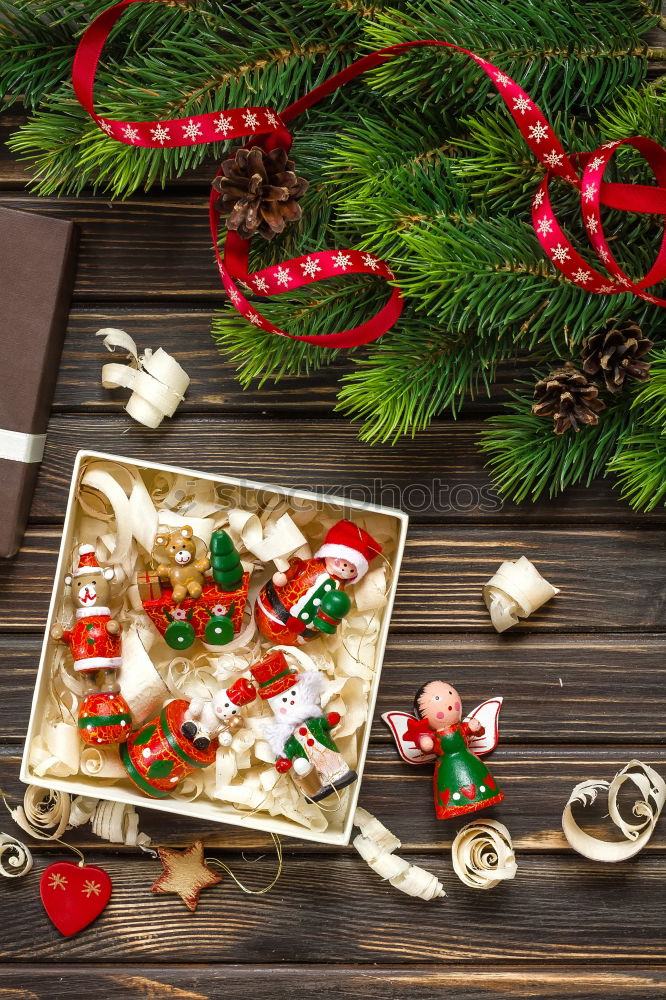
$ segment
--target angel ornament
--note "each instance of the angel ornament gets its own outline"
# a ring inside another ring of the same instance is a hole
[[[414,702],[415,717],[403,712],[390,712],[381,716],[392,731],[400,755],[406,762],[417,765],[435,761],[433,788],[436,815],[438,819],[447,819],[478,811],[502,801],[505,797],[480,757],[492,751],[498,742],[498,717],[503,698],[497,697],[484,702],[462,721],[462,702],[457,691],[447,682],[435,680],[428,682],[417,691]]]

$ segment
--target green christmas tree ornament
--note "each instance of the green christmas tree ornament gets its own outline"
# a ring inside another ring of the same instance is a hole
[[[240,585],[243,575],[243,567],[233,542],[227,532],[222,529],[218,529],[213,533],[210,545],[211,563],[213,578],[220,589],[226,591],[234,591]]]

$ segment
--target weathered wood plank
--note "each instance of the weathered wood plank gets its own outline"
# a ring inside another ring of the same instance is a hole
[[[592,624],[597,632],[653,632],[661,624],[664,598],[663,562],[666,538],[662,532],[647,530],[582,530],[568,529],[537,530],[476,527],[455,529],[414,525],[410,527],[393,615],[392,634],[417,631],[463,633],[476,630],[494,635],[480,589],[502,560],[524,555],[531,559],[554,585],[561,587],[563,592],[524,623],[520,623],[502,641],[522,643],[524,633],[589,632]],[[17,558],[0,564],[0,597],[3,609],[0,630],[26,633],[43,628],[53,582],[60,532],[55,528],[31,527]]]
[[[312,967],[297,965],[233,965],[169,966],[168,970],[144,965],[135,965],[114,969],[98,965],[66,966],[59,963],[56,976],[52,966],[0,967],[0,984],[9,1000],[77,1000],[89,990],[92,980],[103,1000],[126,1000],[130,995],[141,1000],[218,1000],[219,996],[242,997],[250,989],[256,1000],[290,1000],[296,992],[326,1000],[403,1000],[414,997],[424,1000],[441,1000],[445,997],[457,1000],[477,1000],[498,995],[506,999],[569,997],[578,1000],[653,1000],[655,992],[666,987],[666,969],[654,965],[642,967],[609,965],[600,970],[551,964],[502,965],[489,970],[487,965],[452,968],[440,964],[414,967],[365,965],[349,968],[331,965]]]
[[[487,760],[491,771],[505,793],[505,801],[482,815],[499,817],[509,828],[516,849],[521,853],[570,852],[561,830],[561,814],[573,787],[582,780],[610,779],[632,758],[642,759],[666,777],[666,747],[661,746],[512,746],[505,742],[503,729],[500,745]],[[435,820],[432,798],[432,766],[414,767],[401,761],[393,746],[374,744],[370,747],[360,795],[360,804],[376,815],[402,840],[404,852],[439,852],[448,848],[455,833],[469,821],[469,817],[446,822]],[[228,825],[171,815],[167,817],[150,808],[141,810],[141,827],[158,843],[184,844],[203,836],[209,845],[224,848],[246,848],[271,845],[268,837],[262,833]],[[24,788],[18,780],[20,747],[0,747],[0,784],[14,806],[23,798]],[[585,815],[586,828],[609,834],[613,827],[604,817],[604,804],[601,800]],[[86,829],[67,834],[74,844],[115,853],[119,848],[99,843]],[[310,843],[299,843],[297,837],[288,840],[289,850],[340,856],[343,849],[319,847]],[[666,851],[666,824],[660,823],[645,851],[662,854]],[[633,799],[628,791],[625,799],[628,817]],[[57,843],[47,849],[62,853]]]
[[[166,422],[155,432],[139,426],[127,416],[62,415],[51,418],[45,454],[32,507],[33,519],[54,524],[63,519],[75,455],[81,447],[196,469],[208,473],[238,477],[403,508],[415,521],[460,524],[518,522],[523,525],[600,523],[643,526],[666,523],[666,509],[662,508],[649,517],[632,513],[608,482],[595,483],[593,490],[577,487],[556,499],[518,505],[503,501],[489,481],[477,443],[478,421],[440,421],[414,439],[403,438],[393,446],[360,444],[355,426],[337,420],[279,420],[184,415]],[[99,377],[96,363],[89,368],[91,380]]]
[[[297,962],[318,963],[391,962],[406,966],[434,961],[494,964],[516,961],[562,961],[604,966],[622,954],[624,962],[664,962],[663,924],[666,919],[666,877],[662,858],[644,855],[628,864],[600,866],[575,856],[520,855],[517,879],[489,892],[475,892],[456,882],[447,856],[415,855],[413,861],[443,873],[450,897],[424,910],[423,904],[382,885],[357,857],[286,857],[281,883],[275,891],[259,897],[246,896],[228,881],[203,893],[195,919],[177,898],[150,893],[150,886],[160,869],[157,862],[143,857],[131,860],[88,852],[88,863],[102,863],[113,879],[114,893],[108,908],[93,931],[65,939],[47,922],[36,892],[39,871],[48,855],[37,851],[35,873],[2,888],[12,912],[0,945],[0,958],[21,962],[94,962],[108,963],[197,962],[236,963],[239,955],[260,956],[265,964]],[[276,865],[273,856],[253,859],[252,878],[259,886],[271,878]],[[237,869],[244,864],[239,856],[224,856]]]
[[[374,743],[390,743],[390,733],[380,719],[381,713],[393,709],[410,710],[414,692],[427,678],[441,674],[455,682],[469,709],[492,694],[502,694],[505,698],[501,716],[502,744],[650,744],[666,742],[666,689],[664,682],[666,639],[663,635],[549,636],[526,634],[519,638],[472,635],[427,638],[395,635],[388,642],[372,736]],[[40,636],[0,636],[0,676],[3,686],[3,711],[0,717],[0,740],[17,743],[24,737],[41,648]]]
[[[287,415],[300,417],[312,413],[335,417],[333,410],[340,378],[354,369],[351,362],[342,360],[308,377],[284,376],[279,383],[268,382],[258,390],[243,390],[235,377],[235,366],[220,354],[210,335],[210,325],[213,308],[161,308],[157,305],[134,306],[114,303],[103,308],[75,305],[70,315],[54,402],[54,411],[118,412],[128,393],[105,390],[95,374],[104,362],[109,360],[108,354],[94,335],[102,327],[120,327],[132,335],[140,347],[160,345],[178,359],[192,379],[187,395],[179,410],[180,414],[203,411],[236,414]],[[483,394],[463,406],[463,415],[494,413],[517,377],[525,376],[528,362],[516,362],[501,367],[495,380],[492,399]]]

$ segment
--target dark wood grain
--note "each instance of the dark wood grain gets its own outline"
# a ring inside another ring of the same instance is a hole
[[[571,855],[561,829],[561,814],[574,786],[585,779],[610,780],[631,759],[637,758],[655,767],[666,779],[666,746],[614,746],[516,746],[504,741],[504,731],[503,727],[500,745],[488,759],[490,769],[505,793],[505,801],[484,815],[497,817],[507,825],[517,851],[543,853],[564,852]],[[469,821],[469,817],[447,822],[436,821],[432,801],[432,766],[415,767],[402,762],[393,746],[374,743],[369,750],[359,803],[380,818],[402,841],[404,852],[439,852],[449,847],[457,830]],[[262,833],[228,825],[169,815],[168,819],[148,808],[141,811],[141,826],[157,842],[185,844],[202,835],[211,846],[243,848],[270,845],[270,839]],[[14,805],[23,798],[23,788],[17,779],[19,746],[0,747],[0,783]],[[289,850],[322,856],[340,854],[340,849],[299,842],[297,837],[284,841]],[[605,819],[602,801],[585,815],[585,826],[612,836],[612,826]],[[116,852],[117,848],[103,845],[86,830],[69,834],[73,842],[97,850]],[[666,823],[659,824],[645,851],[662,854],[666,853]],[[634,799],[626,792],[627,817]],[[58,854],[62,849],[55,843],[47,847]],[[133,863],[137,850],[127,849]]]
[[[111,303],[105,307],[76,304],[70,315],[54,402],[54,412],[119,412],[121,402],[127,400],[127,392],[104,390],[98,376],[101,365],[110,358],[95,334],[102,327],[120,327],[132,335],[140,348],[161,346],[179,360],[193,381],[178,414],[197,412],[295,417],[307,413],[336,417],[333,411],[340,379],[355,368],[352,362],[342,359],[306,378],[286,375],[277,384],[269,380],[260,391],[242,389],[237,379],[235,365],[220,354],[210,334],[213,307],[183,308],[161,307],[157,304],[131,305]],[[528,376],[529,364],[526,360],[504,364],[498,371],[491,398],[483,394],[465,404],[461,412],[466,416],[495,412],[517,377]]]
[[[294,984],[306,997],[315,995],[322,1000],[403,1000],[414,997],[424,1000],[440,1000],[453,997],[457,1000],[477,1000],[500,996],[506,1000],[552,1000],[569,997],[575,1000],[654,1000],[656,991],[666,988],[666,969],[657,966],[633,967],[608,965],[601,969],[539,963],[538,967],[504,965],[490,969],[487,964],[451,968],[443,963],[405,967],[398,965],[349,968],[327,964],[313,968],[290,965],[256,965],[248,964],[153,967],[148,965],[127,966],[117,969],[96,965],[59,965],[56,977],[52,966],[24,966],[0,969],[0,987],[6,991],[7,1000],[40,1000],[53,996],[57,987],[59,1000],[78,1000],[93,980],[103,1000],[126,1000],[130,996],[142,1000],[218,1000],[219,996],[242,997],[250,990],[256,1000],[288,1000],[294,996]]]
[[[662,507],[651,516],[633,515],[607,481],[595,484],[592,505],[589,491],[582,487],[568,491],[563,498],[519,505],[503,502],[491,484],[477,446],[479,421],[439,422],[414,440],[403,438],[395,446],[361,444],[357,439],[357,428],[344,422],[306,418],[280,420],[229,415],[178,416],[155,431],[138,426],[126,415],[115,417],[65,414],[52,417],[32,510],[33,518],[51,524],[63,520],[76,451],[91,448],[136,459],[157,460],[211,474],[232,476],[401,508],[416,522],[434,522],[438,524],[519,523],[523,526],[562,523],[592,523],[640,527],[666,524],[666,510]]]
[[[481,595],[482,587],[502,561],[524,555],[533,560],[548,580],[562,587],[562,593],[499,641],[522,642],[521,633],[588,632],[592,622],[597,632],[627,631],[652,633],[661,622],[665,584],[663,570],[666,535],[656,531],[579,530],[574,528],[511,531],[480,527],[447,531],[429,526],[413,525],[409,532],[392,620],[392,633],[416,631],[466,633],[471,629],[492,634],[492,626]],[[30,632],[43,628],[52,587],[60,538],[58,529],[34,527],[27,532],[21,552],[15,559],[0,565],[0,597],[3,609],[0,631]],[[640,566],[640,573],[631,574],[623,567]],[[622,586],[612,586],[612,581],[622,579]]]
[[[431,676],[443,675],[456,683],[469,709],[493,693],[505,696],[501,716],[502,744],[643,744],[666,743],[666,689],[663,683],[666,638],[662,635],[583,634],[545,637],[528,633],[519,637],[508,634],[499,642],[491,635],[467,634],[454,637],[440,636],[429,638],[393,635],[387,647],[372,735],[373,743],[390,743],[390,733],[379,717],[383,711],[409,710],[417,687]],[[0,715],[0,740],[17,743],[25,732],[42,642],[38,635],[7,635],[0,637],[0,676],[10,679],[3,693],[3,711]]]
[[[603,967],[621,953],[624,961],[644,963],[663,956],[663,926],[666,919],[666,875],[663,858],[644,853],[637,861],[604,867],[573,855],[518,854],[519,877],[488,893],[464,888],[451,871],[449,853],[412,855],[412,862],[435,869],[444,878],[449,897],[428,907],[380,884],[378,878],[354,855],[312,858],[286,853],[281,883],[276,892],[256,897],[244,895],[228,879],[203,893],[195,918],[177,897],[151,894],[150,887],[160,869],[159,863],[144,857],[132,860],[89,851],[87,861],[104,865],[115,886],[111,902],[94,931],[65,939],[49,924],[36,894],[39,869],[50,856],[36,851],[36,873],[2,889],[4,898],[10,899],[13,917],[3,931],[0,958],[21,962],[172,962],[207,963],[214,954],[216,963],[237,962],[239,955],[258,956],[265,962],[366,963],[481,962],[498,966],[504,962],[558,960]],[[252,876],[257,885],[265,884],[275,872],[275,858],[267,853],[252,859]],[[227,852],[223,858],[235,868],[244,867],[241,855]]]

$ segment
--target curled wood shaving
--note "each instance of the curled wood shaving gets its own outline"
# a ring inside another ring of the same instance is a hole
[[[490,613],[493,626],[500,633],[517,624],[519,618],[526,618],[560,592],[541,576],[530,560],[523,556],[514,562],[504,561],[493,576],[483,587],[483,598]]]
[[[431,873],[406,861],[393,853],[402,843],[375,817],[359,806],[355,812],[354,823],[362,832],[354,838],[353,845],[366,863],[383,879],[405,894],[423,899],[427,901],[445,896],[444,888],[437,878]]]
[[[510,834],[506,827],[497,820],[474,820],[460,830],[453,841],[452,850],[452,859],[454,870],[463,883],[469,887],[486,890],[493,888],[506,879],[514,879],[517,867]]]
[[[152,428],[158,427],[165,416],[172,417],[183,398],[191,380],[178,362],[160,347],[154,352],[149,348],[140,356],[134,341],[124,330],[105,328],[98,331],[96,335],[104,337],[104,346],[112,353],[117,349],[128,353],[128,363],[109,363],[102,367],[102,386],[107,389],[124,388],[131,390],[131,396],[125,408],[127,413],[140,424]]]
[[[563,832],[570,846],[581,855],[591,860],[605,862],[618,862],[631,858],[642,850],[651,838],[655,826],[666,800],[666,783],[652,768],[637,760],[631,760],[610,782],[593,780],[580,783],[573,789],[562,816]],[[577,804],[586,807],[594,802],[598,793],[607,792],[609,817],[625,839],[621,842],[611,842],[592,836],[581,829],[573,815],[572,805]],[[633,802],[632,814],[640,820],[636,823],[627,822],[620,813],[617,802],[620,791],[626,782],[632,783],[638,790],[641,796]]]
[[[9,878],[22,877],[30,871],[33,865],[33,858],[28,848],[21,842],[7,834],[0,833],[0,875]]]
[[[24,831],[34,838],[47,841],[60,840],[67,829],[78,827],[90,822],[94,835],[112,843],[122,843],[128,846],[149,846],[150,838],[138,831],[138,817],[135,807],[130,804],[101,801],[93,798],[80,796],[72,802],[68,793],[29,785],[26,790],[23,805],[11,810],[12,818]]]

